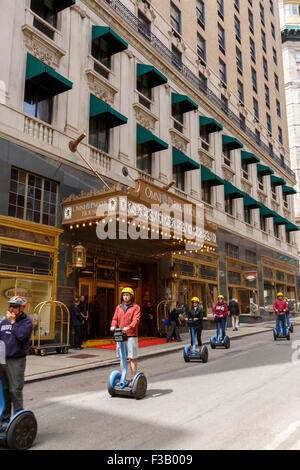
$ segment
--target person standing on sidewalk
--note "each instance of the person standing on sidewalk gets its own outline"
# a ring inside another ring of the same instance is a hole
[[[233,331],[238,331],[239,325],[239,316],[240,314],[239,305],[236,298],[231,298],[233,299],[229,302],[228,309],[230,313],[229,314],[232,320],[232,325]]]
[[[125,287],[121,293],[121,303],[117,306],[112,319],[110,330],[114,332],[116,328],[120,328],[128,337],[125,343],[126,356],[130,361],[130,366],[132,378],[133,379],[137,371],[138,345],[138,328],[141,318],[141,309],[139,305],[134,302],[134,291],[129,287]],[[120,357],[120,362],[121,372],[123,368],[120,341],[117,344],[117,356]]]
[[[29,353],[29,348],[31,336],[33,330],[32,321],[24,312],[27,302],[25,298],[20,296],[15,296],[9,299],[9,308],[5,318],[0,324],[0,339],[5,345],[6,363],[4,369],[4,375],[2,379],[5,405],[1,418],[2,431],[4,432],[10,420],[13,406],[14,415],[23,409],[23,392],[26,362],[26,357]]]
[[[74,330],[74,348],[77,349],[82,349],[82,329],[84,321],[84,320],[81,314],[80,301],[80,299],[76,297],[74,300],[74,303],[72,307],[70,312],[71,314],[71,320]]]
[[[176,341],[181,342],[182,340],[180,336],[179,328],[180,324],[180,315],[182,315],[182,308],[177,304],[178,305],[172,304],[175,306],[174,307],[170,312],[168,316],[169,316],[169,322],[170,324],[169,329],[167,335],[166,342],[169,342],[172,338],[173,336]]]

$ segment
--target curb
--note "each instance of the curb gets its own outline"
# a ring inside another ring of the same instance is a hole
[[[119,359],[114,359],[103,361],[98,361],[86,364],[75,366],[68,368],[60,369],[53,371],[46,372],[25,377],[25,384],[37,382],[54,378],[63,377],[72,374],[80,373],[92,370],[94,369],[108,367],[115,364],[119,364]],[[183,345],[173,345],[175,346],[146,353],[142,353],[139,355],[139,359],[145,359],[153,357],[153,356],[166,355],[183,349]],[[270,326],[266,328],[258,330],[242,333],[230,338],[231,341],[244,337],[267,332],[272,331],[273,327]],[[202,343],[208,346],[211,342],[207,340]],[[300,322],[294,322],[292,322],[296,325],[300,325]]]

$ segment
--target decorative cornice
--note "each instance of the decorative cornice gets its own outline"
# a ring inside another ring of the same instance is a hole
[[[59,66],[61,58],[66,54],[66,51],[62,49],[53,41],[49,38],[44,39],[44,35],[34,28],[26,24],[22,28],[23,33],[26,47],[32,55],[40,60],[47,65],[53,68],[57,68]]]
[[[88,79],[88,83],[91,93],[103,101],[111,105],[113,104],[115,95],[119,91],[111,83],[99,74],[89,68],[86,73]]]
[[[207,153],[202,149],[198,149],[199,158],[200,160],[200,164],[202,164],[206,167],[210,169],[212,169],[213,165],[214,157],[211,155]]]
[[[190,140],[178,131],[175,129],[173,128],[169,130],[171,139],[171,144],[177,149],[183,152],[186,152],[188,143],[190,143]]]
[[[222,164],[223,178],[227,181],[231,183],[233,183],[233,178],[235,174],[234,170],[233,170],[227,166]]]
[[[155,125],[158,120],[158,117],[152,113],[146,108],[139,103],[135,103],[134,102],[133,107],[135,111],[136,119],[137,123],[141,125],[143,127],[152,132],[155,130]]]

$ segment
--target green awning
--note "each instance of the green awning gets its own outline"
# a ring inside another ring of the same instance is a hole
[[[76,4],[76,0],[44,0],[44,2],[51,11],[53,11],[53,13],[58,13],[58,12],[63,10]]]
[[[124,50],[128,48],[128,43],[119,36],[112,28],[105,26],[92,26],[92,39],[93,41],[101,38],[107,41],[108,49],[108,54],[111,56]]]
[[[261,204],[260,211],[261,216],[269,218],[271,217],[275,217],[276,216],[276,212],[266,207],[265,205]]]
[[[223,130],[223,126],[214,119],[209,117],[204,116],[200,116],[199,119],[200,128],[201,127],[205,127],[208,133],[212,133],[221,131]]]
[[[195,170],[200,168],[200,164],[199,164],[186,155],[185,154],[174,147],[173,147],[172,151],[173,159],[173,166],[177,166],[179,165],[181,166],[183,171],[190,171]]]
[[[245,193],[230,183],[226,181],[224,181],[224,194],[231,199],[235,199],[245,197]]]
[[[45,64],[30,54],[27,54],[26,77],[26,95],[35,97],[38,89],[38,94],[39,102],[72,89],[73,83]]]
[[[259,210],[262,206],[262,204],[247,194],[245,192],[244,201],[244,206],[250,209],[255,209],[259,208]]]
[[[300,228],[296,225],[290,222],[286,225],[285,230],[290,232],[291,231],[300,231]]]
[[[198,105],[191,99],[186,95],[174,93],[172,93],[172,106],[176,106],[179,107],[181,113],[184,113],[199,109],[198,108]]]
[[[233,150],[243,148],[244,146],[239,140],[231,136],[225,135],[223,135],[222,138],[222,142],[223,146],[230,150]]]
[[[109,105],[101,100],[95,96],[91,94],[90,97],[90,118],[97,116],[101,116],[105,122],[107,128],[113,128],[127,123],[128,118],[124,116]]]
[[[207,183],[208,185],[212,187],[215,186],[224,185],[225,181],[207,168],[205,166],[201,165],[201,181]]]
[[[288,195],[297,194],[297,191],[293,188],[289,186],[285,185],[284,186],[283,184],[282,189],[283,194]]]
[[[270,167],[260,164],[258,164],[257,167],[257,173],[263,176],[269,175],[273,175],[274,173],[274,172]]]
[[[271,184],[275,186],[279,186],[286,185],[286,181],[282,178],[271,175]]]
[[[244,161],[248,164],[252,164],[259,163],[260,161],[259,156],[258,158],[255,154],[245,151],[241,151],[241,157],[242,161]]]
[[[289,224],[289,221],[283,217],[278,214],[276,214],[276,216],[274,218],[274,224],[281,225]]]
[[[137,125],[137,144],[143,146],[142,153],[143,154],[150,153],[154,153],[160,151],[162,151],[168,149],[168,144],[156,136],[151,132],[138,124]]]
[[[166,77],[155,67],[151,65],[139,64],[137,64],[137,77],[144,76],[146,76],[148,80],[149,87],[152,88],[167,83],[168,81],[167,77]]]

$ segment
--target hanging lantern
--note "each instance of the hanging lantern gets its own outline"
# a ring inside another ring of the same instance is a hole
[[[75,268],[85,268],[86,266],[86,248],[79,243],[78,245],[73,248],[72,257],[72,266]]]

